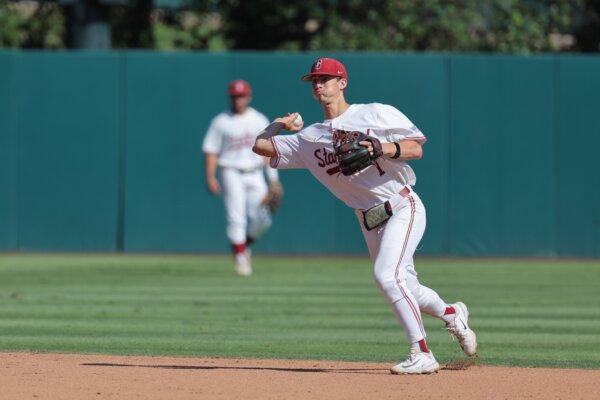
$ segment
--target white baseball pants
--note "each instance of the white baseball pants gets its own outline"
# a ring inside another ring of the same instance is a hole
[[[268,210],[261,203],[267,194],[268,188],[261,168],[251,172],[242,172],[236,169],[230,168],[221,168],[221,182],[227,221],[227,236],[232,244],[242,244],[246,243],[247,235],[253,239],[258,239],[271,225],[271,216]]]
[[[374,265],[373,273],[376,283],[391,305],[398,320],[404,327],[406,336],[409,343],[414,343],[425,338],[426,334],[421,317],[421,311],[441,319],[447,305],[435,291],[420,284],[414,266],[413,255],[424,233],[426,224],[426,216],[425,209],[419,197],[412,191],[394,208],[392,217],[383,225],[370,231],[366,230],[362,222],[362,213],[356,212]]]

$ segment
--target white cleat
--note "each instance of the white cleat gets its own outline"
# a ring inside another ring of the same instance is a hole
[[[454,320],[446,324],[446,328],[458,341],[464,353],[468,356],[474,356],[477,351],[477,343],[476,336],[473,330],[469,329],[468,322],[469,313],[465,304],[461,302],[458,302],[450,305],[455,309],[456,312]]]
[[[391,374],[427,374],[436,373],[440,368],[438,363],[431,352],[422,352],[418,350],[411,350],[409,356],[406,360],[398,364],[391,368]]]
[[[252,275],[252,268],[249,256],[245,253],[241,253],[236,255],[235,271],[237,275],[242,276],[248,276]]]

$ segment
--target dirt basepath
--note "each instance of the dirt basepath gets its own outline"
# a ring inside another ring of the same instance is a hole
[[[435,399],[600,399],[600,370],[574,370],[472,366],[466,370],[442,370],[438,374],[427,376],[394,376],[388,373],[389,364],[311,361],[143,357],[14,353],[0,353],[0,398],[4,400],[23,399],[221,399]]]

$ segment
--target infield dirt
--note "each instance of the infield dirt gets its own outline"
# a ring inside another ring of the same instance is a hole
[[[472,366],[461,370],[450,368],[443,369],[437,374],[426,376],[396,376],[389,373],[390,364],[320,361],[155,357],[19,353],[0,353],[0,399],[230,399],[461,399],[600,399],[600,370],[590,370]]]

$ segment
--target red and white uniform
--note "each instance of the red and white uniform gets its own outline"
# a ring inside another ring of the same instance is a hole
[[[256,240],[271,224],[271,217],[268,211],[260,204],[269,191],[263,173],[265,165],[263,157],[256,154],[251,150],[258,133],[269,124],[269,120],[261,113],[249,107],[243,114],[236,114],[229,111],[220,113],[211,122],[203,142],[203,149],[205,153],[217,154],[227,218],[227,235],[232,244],[245,244],[248,235]]]
[[[350,207],[355,209],[374,265],[374,279],[392,306],[398,319],[405,328],[408,342],[415,343],[426,337],[419,310],[440,318],[445,313],[446,303],[432,290],[420,284],[414,267],[413,256],[425,230],[426,216],[424,207],[419,197],[411,188],[416,179],[412,170],[406,162],[382,157],[373,165],[351,176],[345,176],[338,171],[333,145],[341,141],[350,140],[358,131],[376,137],[383,143],[412,140],[424,143],[426,139],[419,129],[403,114],[392,106],[375,103],[352,105],[342,114],[336,118],[311,125],[296,134],[275,136],[271,139],[278,155],[270,159],[273,168],[306,168],[337,197]],[[394,206],[393,215],[384,225],[369,231],[363,227],[361,210],[365,210],[401,194],[401,200]]]

